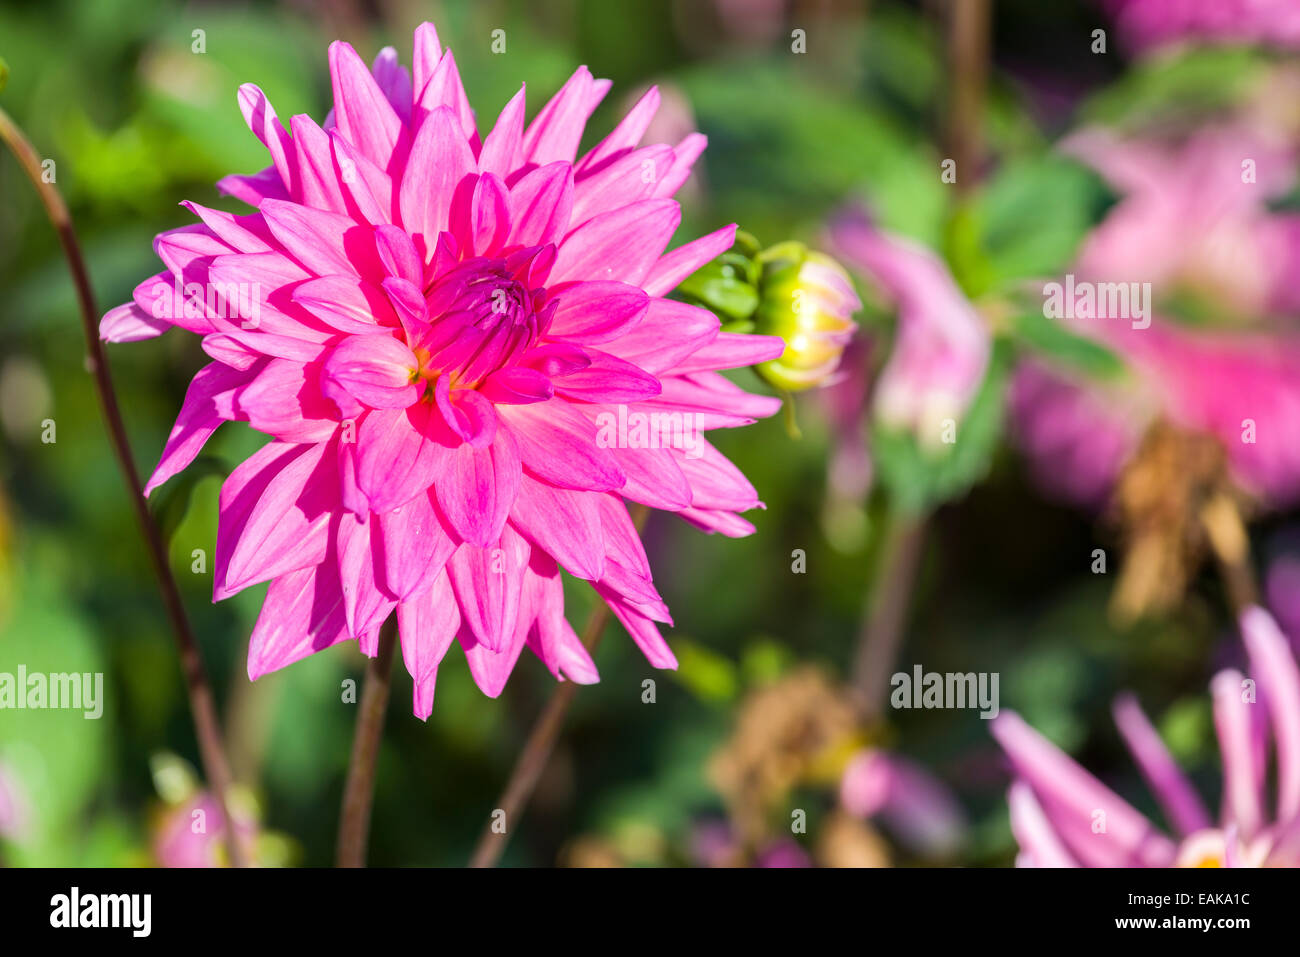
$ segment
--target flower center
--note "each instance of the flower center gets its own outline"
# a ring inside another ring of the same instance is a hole
[[[451,376],[453,387],[474,388],[493,372],[509,365],[539,337],[538,309],[542,292],[530,289],[499,260],[476,258],[460,264],[437,279],[427,292],[429,330],[409,344],[421,361],[421,374],[433,378],[445,374]]]

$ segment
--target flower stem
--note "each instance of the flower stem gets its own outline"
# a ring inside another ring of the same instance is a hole
[[[348,773],[344,791],[335,862],[338,867],[364,867],[374,791],[375,770],[386,709],[391,689],[394,654],[397,635],[397,621],[394,615],[381,628],[376,656],[369,661],[358,712]]]
[[[495,810],[502,811],[506,829],[498,833],[490,822],[484,829],[470,860],[470,866],[474,868],[494,867],[504,851],[510,835],[517,826],[554,749],[568,711],[579,687],[574,682],[565,682],[558,687],[538,717],[516,762],[506,785],[495,806]],[[581,633],[581,640],[589,652],[594,652],[599,643],[610,614],[608,606],[598,598]],[[637,504],[631,509],[633,522],[638,532],[643,528],[650,512],[646,506]]]
[[[860,719],[867,724],[874,722],[882,713],[890,676],[895,665],[924,545],[926,516],[897,514],[892,517],[878,562],[880,574],[865,611],[852,670],[851,691]]]
[[[1235,615],[1239,616],[1247,607],[1259,603],[1259,590],[1251,561],[1249,537],[1237,506],[1227,494],[1219,493],[1208,501],[1201,510],[1200,519],[1214,553],[1229,605]]]
[[[54,184],[43,179],[40,157],[20,129],[4,110],[0,108],[0,136],[34,186],[58,236],[76,289],[87,348],[86,366],[94,378],[101,409],[108,428],[110,441],[129,491],[136,518],[148,552],[177,644],[192,713],[201,760],[206,779],[223,816],[230,860],[235,867],[244,866],[247,858],[226,806],[230,779],[214,698],[193,630],[188,620],[158,527],[149,511],[115,395],[108,363],[98,333],[98,314],[89,277],[67,206]]]

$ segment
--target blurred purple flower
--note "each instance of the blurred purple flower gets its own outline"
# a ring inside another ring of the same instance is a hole
[[[167,868],[201,868],[226,866],[225,825],[221,810],[214,798],[208,792],[198,792],[185,801],[167,808],[153,839],[153,852],[159,866]],[[237,831],[246,843],[251,843],[258,830],[252,819],[231,803],[230,810],[235,819]]]
[[[811,859],[799,844],[788,837],[773,842],[757,853],[754,866],[762,868],[811,868],[813,864]]]
[[[1101,0],[1102,4],[1114,19],[1126,43],[1136,50],[1145,51],[1179,41],[1211,43],[1255,43],[1289,49],[1300,49],[1300,5],[1293,0]]]
[[[967,822],[959,804],[948,787],[919,765],[901,756],[880,750],[864,749],[850,761],[841,780],[840,799],[844,809],[858,818],[874,818],[884,824],[899,841],[913,851],[929,858],[945,858],[955,853],[966,838]]]
[[[1013,713],[1006,710],[993,721],[992,731],[1010,760],[1015,777],[1009,795],[1012,830],[1021,848],[1017,866],[1059,867],[1064,866],[1300,866],[1300,667],[1270,614],[1255,606],[1241,615],[1241,631],[1266,715],[1256,708],[1256,685],[1231,668],[1217,673],[1211,684],[1216,729],[1223,768],[1223,799],[1218,826],[1131,694],[1117,700],[1114,711],[1118,728],[1178,840],[1169,839],[1158,827]],[[1277,796],[1271,812],[1265,793],[1267,744],[1271,737],[1276,752]]]
[[[887,426],[911,429],[926,446],[939,444],[944,418],[960,421],[983,381],[990,353],[990,337],[986,325],[957,285],[941,259],[917,243],[876,230],[864,212],[853,207],[841,213],[830,225],[830,238],[838,256],[876,282],[887,297],[898,305],[898,325],[891,354],[876,386],[873,399],[873,415]]]

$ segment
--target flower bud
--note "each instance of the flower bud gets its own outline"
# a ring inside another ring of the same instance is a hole
[[[754,332],[781,337],[787,344],[782,356],[756,366],[757,370],[770,384],[787,391],[797,391],[823,384],[837,369],[841,356],[855,329],[852,314],[861,307],[848,274],[836,261],[797,242],[787,241],[764,250],[756,258],[762,269],[759,278],[759,304],[754,316]]]

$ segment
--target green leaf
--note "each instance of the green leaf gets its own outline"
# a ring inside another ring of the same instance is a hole
[[[1118,355],[1102,344],[1074,333],[1057,321],[1048,318],[1041,312],[1026,311],[1012,321],[1014,339],[1032,351],[1047,357],[1093,378],[1118,378],[1125,373],[1126,367]]]
[[[1010,360],[1009,351],[1003,342],[994,346],[985,380],[957,428],[957,442],[933,450],[922,446],[913,432],[876,425],[873,431],[873,447],[880,482],[899,509],[919,514],[962,496],[987,474],[1002,430],[1004,394]]]

